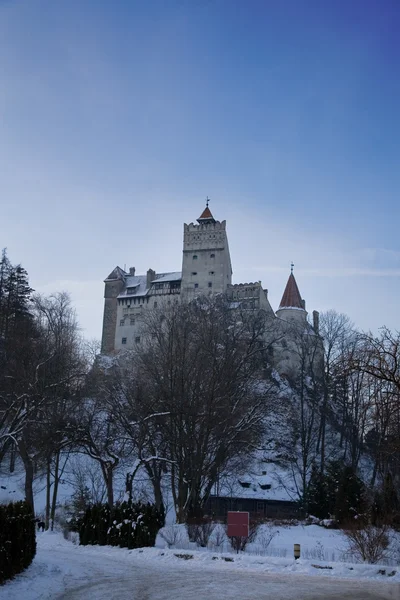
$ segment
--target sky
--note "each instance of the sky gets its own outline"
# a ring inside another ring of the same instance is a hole
[[[400,291],[400,37],[400,1],[391,0],[145,0],[0,0],[0,247],[7,247],[11,263],[22,263],[29,273],[31,286],[40,293],[69,290],[85,337],[101,338],[104,278],[117,266],[136,266],[136,273],[172,271],[181,269],[183,224],[197,220],[208,196],[215,219],[226,220],[235,282],[262,281],[274,309],[278,308],[293,260],[296,279],[309,311],[334,309],[348,315],[359,329],[377,331],[381,325],[400,330],[398,311]]]

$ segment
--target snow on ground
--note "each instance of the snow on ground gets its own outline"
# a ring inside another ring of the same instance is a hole
[[[0,472],[0,504],[4,503],[20,501],[25,499],[24,485],[25,475],[23,468],[19,467],[17,471],[11,474],[6,472]],[[33,487],[36,512],[39,513],[44,511],[46,502],[46,485],[45,476],[35,478]],[[70,499],[74,491],[70,483],[63,478],[59,485],[58,498],[58,503],[61,504]]]
[[[293,559],[294,544],[301,544],[301,558],[311,561],[340,562],[344,563],[355,562],[355,558],[350,556],[346,537],[340,529],[329,529],[316,525],[299,524],[295,525],[275,525],[271,523],[260,526],[256,540],[248,545],[245,553],[254,557],[258,556]],[[383,562],[388,565],[398,566],[400,572],[400,534],[392,532],[388,559]],[[190,550],[193,546],[189,541],[186,530],[184,525],[169,526],[165,529],[178,529],[180,534],[176,536],[174,543],[174,549]],[[210,550],[231,552],[230,544],[228,538],[217,548],[215,543],[216,539],[215,530],[210,539],[209,544]],[[155,545],[160,548],[166,547],[166,540],[158,535]],[[167,538],[171,538],[171,533]]]
[[[36,558],[28,570],[0,588],[0,600],[33,600],[87,598],[93,599],[112,598],[136,600],[195,599],[220,600],[234,596],[244,599],[269,598],[276,600],[292,598],[295,587],[297,599],[310,600],[320,598],[347,598],[363,600],[378,598],[400,599],[400,569],[373,565],[328,562],[304,558],[296,561],[290,556],[282,558],[254,555],[166,549],[156,547],[132,550],[108,547],[78,546],[64,540],[60,533],[38,533],[38,550]],[[383,568],[386,574],[378,573]]]

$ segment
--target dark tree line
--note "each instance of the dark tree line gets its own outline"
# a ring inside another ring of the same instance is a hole
[[[25,471],[25,491],[26,501],[34,510],[33,482],[36,471],[46,465],[48,486],[47,495],[46,521],[54,517],[60,473],[61,452],[73,444],[73,436],[70,424],[79,389],[86,371],[85,359],[74,311],[67,293],[61,293],[45,298],[35,293],[29,286],[27,272],[19,265],[13,266],[3,250],[0,269],[0,465],[7,457],[11,473],[14,469],[16,455],[22,461]],[[53,490],[53,498],[49,497],[51,486]]]
[[[357,479],[361,472],[365,485],[362,501],[357,504],[361,512],[367,505],[371,508],[375,498],[387,495],[387,486],[390,479],[394,497],[400,497],[400,335],[383,327],[376,335],[357,332],[346,316],[331,310],[321,316],[321,332],[324,354],[323,369],[316,361],[318,342],[303,331],[299,333],[296,345],[299,358],[299,367],[291,379],[292,409],[292,433],[290,460],[300,501],[306,511],[322,512],[316,509],[316,497],[321,499],[320,505],[325,517],[333,516],[332,510],[337,503],[330,501],[328,509],[326,487],[332,479],[332,472],[340,463],[348,481]],[[336,495],[346,489],[340,474],[336,474]]]

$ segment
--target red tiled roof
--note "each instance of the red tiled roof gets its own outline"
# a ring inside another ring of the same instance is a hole
[[[303,304],[301,296],[293,273],[291,273],[288,280],[279,308],[299,308],[304,309]]]
[[[212,214],[210,210],[207,206],[202,213],[198,220],[198,221],[203,220],[214,219]]]

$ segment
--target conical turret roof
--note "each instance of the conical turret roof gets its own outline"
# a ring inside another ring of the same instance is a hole
[[[210,210],[207,206],[202,213],[198,220],[211,219],[213,219],[213,216]]]
[[[209,201],[208,197],[207,199],[206,206],[199,218],[196,220],[200,223],[213,223],[216,221],[215,220],[210,210],[208,205]]]
[[[282,299],[279,306],[279,309],[286,308],[293,308],[304,309],[303,302],[293,273],[291,273],[288,280]]]

